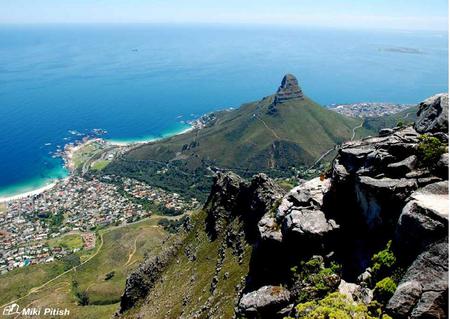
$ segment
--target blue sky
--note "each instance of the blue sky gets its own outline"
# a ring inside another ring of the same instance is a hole
[[[238,24],[242,23],[280,25],[298,25],[336,27],[420,30],[448,30],[448,0],[0,0],[0,23],[223,23]]]

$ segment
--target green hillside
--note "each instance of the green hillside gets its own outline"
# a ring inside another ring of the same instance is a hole
[[[246,177],[263,171],[273,177],[289,177],[293,175],[292,167],[303,170],[336,145],[351,139],[355,132],[355,137],[371,135],[372,131],[360,127],[362,120],[346,117],[326,109],[303,95],[294,76],[288,75],[284,80],[277,94],[265,98],[257,102],[248,103],[235,110],[228,110],[209,114],[208,119],[202,125],[186,133],[136,147],[110,164],[101,173],[123,175],[146,181],[150,184],[185,194],[200,197],[209,191],[210,177],[215,169],[231,169]]]
[[[364,123],[364,129],[371,130],[376,132],[383,128],[389,128],[394,127],[401,123],[405,125],[412,123],[417,119],[417,108],[416,106],[408,108],[400,112],[395,114],[372,118],[367,118]]]
[[[1,276],[0,295],[0,306],[14,301],[22,306],[31,305],[38,307],[50,306],[70,309],[70,318],[87,319],[96,319],[111,318],[118,306],[127,275],[132,271],[146,258],[160,253],[161,247],[165,244],[170,245],[172,238],[158,223],[161,218],[156,216],[133,224],[105,229],[100,231],[98,235],[98,244],[96,250],[88,251],[81,250],[77,254],[84,263],[67,271],[66,260],[60,260],[47,264],[38,264],[16,269]],[[87,297],[87,304],[81,305],[77,293],[83,292]],[[108,273],[111,277],[106,277]]]
[[[272,108],[273,97],[269,97],[257,102],[243,105],[238,110],[221,112],[217,114],[217,118],[211,126],[200,130],[196,130],[161,141],[144,145],[131,151],[126,158],[133,160],[146,160],[150,159],[165,161],[181,160],[195,162],[199,159],[208,164],[228,168],[248,168],[254,170],[276,168],[283,169],[293,165],[308,165],[324,152],[335,145],[351,138],[352,134],[352,129],[360,124],[360,120],[347,118],[327,110],[308,98],[289,100]]]

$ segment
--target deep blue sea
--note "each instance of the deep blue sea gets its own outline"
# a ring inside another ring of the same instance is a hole
[[[109,139],[126,141],[141,140],[158,137],[179,131],[187,126],[180,121],[189,120],[207,112],[228,107],[238,107],[241,103],[258,99],[274,92],[284,74],[290,72],[297,76],[306,94],[323,104],[372,101],[416,103],[433,94],[448,90],[447,33],[428,32],[361,31],[278,27],[165,25],[72,25],[28,26],[0,26],[0,196],[10,195],[42,186],[51,179],[67,175],[60,160],[50,157],[55,148],[80,137],[68,132],[73,130],[83,133],[99,128],[107,130]]]

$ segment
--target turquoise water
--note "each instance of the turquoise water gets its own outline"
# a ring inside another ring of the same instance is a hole
[[[163,137],[186,129],[185,122],[207,112],[228,107],[238,107],[241,103],[258,99],[275,91],[283,75],[288,72],[296,74],[306,94],[322,104],[376,101],[416,103],[431,95],[448,89],[447,33],[434,32],[426,33],[256,27],[139,25],[55,26],[0,26],[0,197],[36,188],[66,175],[60,160],[51,156],[58,147],[81,137],[68,132],[72,129],[85,134],[96,128],[108,130],[105,138],[115,141],[138,141]],[[403,48],[415,49],[410,53],[404,53]]]

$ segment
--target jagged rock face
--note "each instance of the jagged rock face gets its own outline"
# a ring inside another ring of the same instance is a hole
[[[209,197],[204,207],[204,208],[208,213],[206,224],[207,230],[211,237],[214,239],[220,231],[224,229],[225,226],[229,221],[239,201],[239,198],[243,188],[247,187],[246,182],[239,176],[231,172],[224,173],[219,173],[215,176]]]
[[[406,318],[448,318],[448,309],[447,305],[448,299],[448,240],[447,238],[441,242],[434,244],[425,252],[418,257],[408,269],[395,293],[388,303],[387,308],[394,317],[399,319]]]
[[[222,231],[232,218],[237,217],[241,218],[248,227],[246,229],[247,235],[253,239],[256,235],[258,223],[266,212],[270,210],[275,202],[283,196],[283,190],[264,174],[255,175],[252,180],[248,182],[232,172],[225,173],[218,173],[214,180],[210,195],[204,209],[208,212],[207,223],[207,230],[213,238],[221,231]]]
[[[287,289],[280,286],[264,286],[259,289],[250,293],[244,294],[239,303],[239,309],[240,313],[245,314],[249,318],[256,318],[267,317],[275,314],[278,310],[282,308],[288,304],[290,299],[290,293]]]
[[[279,104],[292,99],[302,99],[303,97],[303,93],[299,86],[297,78],[293,75],[292,74],[289,74],[285,75],[279,88],[276,94],[274,103]]]
[[[420,133],[429,133],[442,132],[447,133],[448,129],[448,93],[441,93],[443,94],[438,94],[426,100],[419,105],[418,115],[418,119],[415,124],[415,129]]]
[[[404,251],[404,256],[415,256],[428,245],[444,237],[448,234],[448,207],[449,203],[448,192],[448,185],[447,181],[443,181],[427,185],[413,193],[410,197],[410,201],[406,204],[398,221],[395,237],[395,242],[399,250]]]
[[[324,206],[324,195],[330,190],[330,183],[329,179],[316,178],[309,181],[305,182],[291,190],[282,200],[278,208],[275,216],[278,224],[281,225],[282,238],[286,238],[288,241],[292,241],[299,246],[304,245],[306,250],[306,246],[312,247],[322,245],[326,236],[330,234],[339,227],[335,221],[331,219],[323,212]]]
[[[159,255],[147,260],[127,277],[125,289],[121,299],[119,313],[123,313],[133,307],[138,302],[146,297],[148,293],[160,278],[162,272],[167,265],[176,254],[181,244],[179,241],[174,243],[174,245],[166,249]]]

